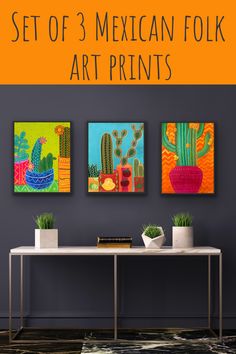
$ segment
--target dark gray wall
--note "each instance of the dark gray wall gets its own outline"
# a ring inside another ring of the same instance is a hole
[[[235,211],[236,189],[235,145],[236,135],[236,86],[230,86],[49,86],[0,86],[0,154],[1,158],[0,187],[1,240],[0,255],[0,327],[7,327],[8,295],[8,250],[17,246],[34,244],[34,229],[33,216],[44,211],[52,211],[56,214],[61,245],[94,245],[98,234],[103,233],[110,235],[131,234],[135,245],[141,245],[140,228],[143,223],[151,222],[163,224],[167,235],[167,244],[171,244],[171,214],[181,211],[188,211],[195,216],[195,244],[215,246],[223,249],[224,323],[226,327],[236,327],[236,291],[235,280],[236,216]],[[207,309],[207,260],[201,257],[195,259],[187,258],[131,258],[125,257],[119,261],[120,303],[121,324],[125,326],[194,325],[203,325]],[[112,326],[112,261],[109,257],[89,258],[56,258],[45,257],[28,260],[26,274],[26,288],[28,323],[41,325]],[[115,196],[107,195],[95,196],[86,194],[86,124],[87,120],[142,120],[147,122],[147,180],[148,190],[146,196]],[[12,124],[13,120],[71,120],[73,124],[73,193],[69,195],[12,195]],[[161,196],[160,191],[160,122],[169,120],[194,121],[216,121],[216,172],[217,190],[215,196]],[[14,290],[14,311],[17,315],[18,293]],[[214,297],[213,313],[217,316],[217,297]],[[217,274],[214,270],[213,288],[217,286]],[[14,283],[16,289],[19,278],[15,272]],[[19,263],[15,261],[13,270],[17,271]],[[215,271],[217,264],[215,260],[214,265]]]

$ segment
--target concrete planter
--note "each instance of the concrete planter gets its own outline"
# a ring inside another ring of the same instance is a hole
[[[58,229],[35,229],[35,248],[58,248]]]
[[[163,227],[158,227],[161,229],[162,233],[161,235],[154,238],[151,238],[147,236],[143,233],[142,236],[142,238],[146,248],[161,248],[165,241],[165,237],[164,232],[162,228]]]
[[[188,226],[179,227],[181,226],[173,226],[172,229],[172,242],[173,248],[192,248],[194,243],[193,240],[193,228],[192,226],[186,227]]]

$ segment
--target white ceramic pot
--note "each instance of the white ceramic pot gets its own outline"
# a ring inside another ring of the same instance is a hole
[[[58,229],[35,229],[35,248],[58,248]]]
[[[161,235],[154,238],[151,238],[145,235],[145,233],[142,234],[142,238],[145,246],[147,248],[161,248],[165,241],[165,237],[164,232],[162,227],[158,227],[161,229]]]
[[[181,226],[173,226],[172,229],[172,242],[173,248],[192,248],[193,246],[193,228],[192,226],[186,227],[188,226],[179,227]]]

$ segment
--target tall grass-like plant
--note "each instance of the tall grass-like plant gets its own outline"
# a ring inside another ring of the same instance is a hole
[[[162,235],[162,230],[157,225],[153,224],[148,224],[150,225],[143,225],[142,230],[142,231],[145,235],[146,236],[147,236],[153,239],[154,238],[159,236]]]
[[[173,216],[172,219],[174,226],[181,227],[188,227],[192,226],[193,218],[193,216],[188,213],[178,213]]]
[[[44,213],[35,217],[35,222],[38,227],[38,229],[52,229],[54,228],[55,218],[53,214],[51,213]]]

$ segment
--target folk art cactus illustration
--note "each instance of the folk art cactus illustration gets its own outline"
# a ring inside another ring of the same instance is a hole
[[[113,144],[111,135],[108,133],[106,133],[102,135],[101,144],[101,158],[102,170],[99,177],[99,191],[104,192],[114,192],[118,191],[119,187],[118,182],[118,174],[116,170],[114,172],[113,165]]]
[[[100,170],[98,170],[97,165],[91,164],[93,165],[88,165],[88,182],[89,190],[93,191],[94,192],[98,192],[99,190],[99,180]]]
[[[144,192],[144,123],[98,123],[89,123],[89,133],[88,150],[89,154],[88,159],[89,166],[93,166],[93,170],[99,171],[98,177],[92,176],[90,170],[88,170],[88,192]],[[134,176],[134,159],[137,155],[141,161],[140,164],[143,168],[142,172],[142,176]],[[99,187],[96,186],[96,180],[97,178]],[[138,184],[137,177],[141,177]],[[100,155],[98,151],[100,145]]]
[[[113,172],[113,155],[112,157],[113,151],[113,145],[111,135],[107,133],[106,133],[102,136],[101,147],[101,153],[102,169],[102,173],[105,174],[112,174]]]
[[[114,130],[112,133],[115,138],[116,142],[116,147],[114,151],[115,156],[120,159],[120,163],[117,167],[118,172],[119,176],[119,191],[124,192],[129,192],[133,191],[133,176],[132,165],[128,164],[129,159],[133,158],[137,153],[136,149],[138,142],[142,137],[144,127],[144,123],[140,125],[140,128],[136,129],[136,124],[131,124],[131,128],[133,132],[133,140],[131,141],[131,145],[125,155],[122,151],[122,146],[123,140],[127,135],[127,130],[122,130],[120,136],[118,131]]]
[[[59,146],[58,167],[58,186],[59,192],[70,192],[71,171],[71,157],[70,159],[71,151],[71,136],[70,127],[64,127],[63,125],[60,125],[56,126],[55,131],[56,135],[58,135],[59,139]]]
[[[14,137],[14,184],[17,185],[24,185],[26,184],[25,177],[26,172],[28,168],[29,162],[29,156],[28,152],[29,148],[28,141],[26,137],[26,132],[22,131],[21,131],[19,135],[15,134]]]
[[[39,190],[45,189],[49,187],[53,182],[54,178],[53,161],[53,157],[51,153],[41,159],[42,149],[42,145],[47,143],[46,137],[39,137],[36,141],[32,151],[31,158],[31,162],[26,173],[26,181],[27,185],[28,185],[34,189]]]
[[[213,193],[214,189],[214,123],[162,123],[162,193],[169,193],[192,194],[203,193]]]
[[[30,193],[35,192],[39,193],[56,192],[66,192],[70,191],[70,123],[68,122],[59,123],[55,122],[14,122],[14,130],[15,134],[14,139],[15,146],[14,153],[14,191],[18,193]],[[25,169],[23,178],[20,183],[16,183],[16,165],[23,156],[27,158],[27,167]],[[20,146],[20,150],[25,149],[19,156],[18,152],[21,139],[22,143]]]
[[[143,192],[144,190],[144,167],[142,163],[136,158],[135,160],[134,158],[134,185],[135,191],[139,191]]]

